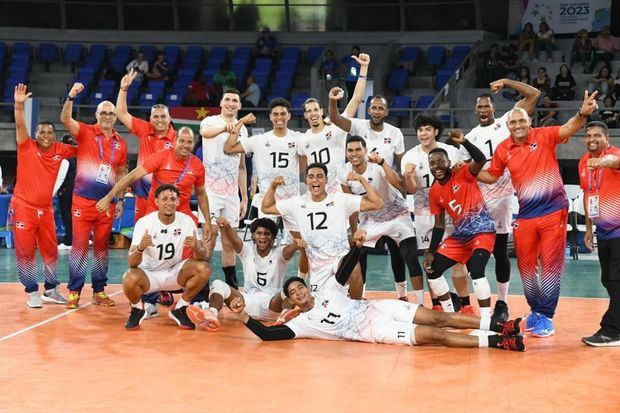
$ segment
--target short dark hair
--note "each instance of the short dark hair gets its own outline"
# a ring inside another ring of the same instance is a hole
[[[445,157],[449,159],[449,157],[448,153],[445,149],[438,147],[431,150],[428,155],[430,156],[435,153],[440,153],[444,155]]]
[[[229,93],[230,94],[235,94],[239,96],[240,97],[241,92],[240,94],[239,90],[235,89],[236,88],[232,88],[226,87],[228,88],[224,88],[223,91],[222,96],[225,94]]]
[[[180,194],[180,193],[177,187],[171,184],[163,184],[157,188],[155,192],[155,198],[156,198],[164,191],[168,190],[174,192],[179,198]]]
[[[443,130],[443,126],[441,121],[438,117],[434,115],[426,114],[422,113],[417,116],[414,121],[414,127],[416,131],[423,126],[431,126],[438,131],[437,138],[438,140]]]
[[[349,143],[356,142],[360,142],[363,147],[366,148],[366,144],[365,140],[361,136],[355,135],[351,135],[347,137],[345,146],[348,146]]]
[[[319,101],[315,98],[311,98],[313,97],[306,99],[303,104],[303,108],[305,112],[306,108],[306,105],[310,103],[317,103],[319,105],[319,109],[321,107]]]
[[[275,98],[270,101],[268,105],[269,110],[270,112],[276,107],[280,106],[284,107],[288,111],[290,111],[290,103],[287,99],[280,97],[279,98]]]
[[[40,126],[45,125],[50,125],[54,131],[55,132],[56,130],[55,125],[52,121],[46,120],[42,120],[37,123],[37,130]]]
[[[286,297],[289,298],[290,296],[289,297],[288,287],[294,282],[299,282],[305,286],[306,287],[308,286],[307,285],[304,279],[300,277],[296,276],[295,276],[286,280],[283,285],[283,291]]]
[[[488,93],[485,92],[485,93],[478,94],[476,97],[476,101],[477,100],[481,98],[487,98],[489,99],[491,103],[495,103],[494,98],[492,94]]]
[[[253,235],[258,228],[259,227],[266,228],[270,232],[272,236],[276,236],[278,232],[278,227],[276,223],[272,220],[268,218],[258,218],[253,221],[250,227],[250,231]]]
[[[306,168],[306,175],[310,169],[315,168],[321,168],[327,177],[328,172],[327,167],[325,164],[316,162],[309,164]]]
[[[609,137],[609,131],[608,127],[604,122],[598,121],[591,121],[585,125],[585,131],[586,131],[590,128],[594,127],[598,127],[602,129],[605,135]]]

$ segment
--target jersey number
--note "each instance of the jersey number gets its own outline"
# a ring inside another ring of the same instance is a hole
[[[311,156],[313,157],[314,161],[314,163],[329,164],[330,160],[330,154],[328,148],[324,148],[316,152],[311,152]]]
[[[450,208],[458,215],[460,215],[462,212],[462,207],[461,205],[456,203],[456,200],[452,199],[449,203]]]
[[[333,324],[331,325],[335,324],[335,321],[331,321],[330,318],[334,318],[337,319],[341,317],[341,315],[332,313],[330,312],[327,316],[327,317],[322,319],[321,322],[322,323]]]
[[[310,225],[312,230],[323,230],[328,228],[324,225],[327,218],[327,214],[323,212],[318,212],[314,213],[310,213],[306,215],[310,218]],[[320,217],[320,222],[317,218],[317,221],[319,221],[317,225],[315,227],[315,216]]]
[[[429,174],[426,174],[422,176],[425,181],[425,188],[431,187],[430,176]]]
[[[172,258],[175,254],[175,248],[173,243],[169,243],[167,244],[163,244],[157,245],[157,247],[159,251],[159,260],[167,260]]]
[[[493,155],[493,148],[491,140],[490,139],[485,142],[485,145],[486,143],[489,147],[489,152],[491,158]]]
[[[260,276],[264,276],[268,273],[265,273],[257,272],[257,284],[261,286],[265,286],[267,283],[267,279]]]
[[[279,152],[271,152],[270,155],[272,158],[272,164],[273,168],[287,168],[289,164],[288,158],[287,157],[287,153]]]

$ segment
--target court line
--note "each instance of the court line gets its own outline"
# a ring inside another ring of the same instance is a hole
[[[60,318],[92,305],[92,300],[76,309],[72,309],[56,315],[30,326],[9,334],[0,338],[0,342],[7,340],[22,334],[53,321]],[[120,294],[123,290],[120,290],[113,293],[109,294],[110,297]]]

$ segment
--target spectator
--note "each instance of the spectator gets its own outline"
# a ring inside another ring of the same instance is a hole
[[[230,68],[230,63],[226,60],[220,67],[219,71],[214,75],[213,80],[213,84],[217,89],[219,94],[222,95],[223,89],[227,88],[231,88],[235,89],[237,80],[234,72]]]
[[[516,45],[512,44],[508,44],[503,46],[500,51],[501,73],[498,73],[499,77],[498,78],[504,77],[508,77],[512,79],[516,78],[519,70],[522,65],[522,63],[517,52]],[[493,81],[498,79],[496,78],[491,80]]]
[[[135,78],[141,82],[145,79],[144,78],[145,74],[149,71],[149,65],[145,58],[143,53],[139,52],[136,59],[132,60],[126,67],[126,68],[128,74],[133,68],[138,74]]]
[[[341,61],[346,66],[344,78],[349,98],[350,97],[353,96],[353,92],[358,78],[359,77],[360,65],[352,56],[358,57],[361,51],[360,46],[354,45],[351,50],[350,56],[345,56]]]
[[[615,100],[616,100],[620,99],[620,67],[617,72],[616,78],[614,79],[613,94]]]
[[[184,106],[203,106],[216,107],[219,100],[217,93],[217,91],[214,86],[208,84],[203,74],[198,74],[188,86],[187,93],[183,103]]]
[[[169,73],[168,64],[165,60],[165,56],[163,52],[159,52],[157,55],[156,60],[150,72],[146,74],[147,78],[151,80],[163,80],[167,82],[169,79]]]
[[[261,33],[256,42],[255,47],[255,53],[256,57],[267,57],[273,60],[276,56],[277,52],[276,48],[277,44],[276,38],[270,34],[270,29],[267,27],[263,27]]]
[[[595,91],[600,92],[596,99],[604,99],[609,92],[610,88],[614,85],[614,80],[610,74],[609,69],[605,66],[600,69],[598,74],[591,79],[588,86],[588,90],[590,94]]]
[[[524,83],[528,85],[532,85],[532,81],[529,69],[527,66],[521,66],[518,75],[515,80]],[[524,97],[515,89],[513,93],[509,90],[502,91],[502,96],[508,100],[515,101],[521,100]]]
[[[545,50],[547,57],[547,62],[553,62],[552,53],[555,47],[555,40],[553,31],[549,27],[547,23],[544,21],[539,24],[539,31],[536,35],[535,52],[536,59],[540,61],[540,51]]]
[[[332,50],[327,50],[324,55],[324,58],[321,64],[321,69],[323,78],[329,81],[332,78],[336,79],[340,74],[340,64],[336,58]]]
[[[611,60],[613,60],[617,51],[620,51],[620,46],[619,39],[611,35],[609,26],[604,26],[602,29],[600,34],[594,40],[593,44],[595,51],[590,65],[584,73],[592,73],[597,63],[602,60],[610,73],[611,71]]]
[[[477,69],[477,88],[487,88],[492,81],[499,79],[503,77],[503,68],[498,44],[492,44],[489,50],[480,54],[482,62]]]
[[[550,78],[545,67],[540,67],[538,70],[538,74],[536,78],[533,79],[533,86],[540,90],[543,94],[547,94],[550,92],[551,82]]]
[[[249,75],[246,81],[247,88],[240,96],[242,100],[242,106],[247,108],[248,107],[257,107],[259,103],[261,96],[261,90],[258,84],[257,84],[253,75]]]
[[[532,23],[529,22],[524,25],[523,30],[519,35],[518,48],[518,54],[521,59],[523,59],[523,52],[527,50],[528,54],[528,61],[532,62],[534,50],[535,45],[537,37],[534,31]]]
[[[538,123],[537,127],[550,126],[554,126],[559,125],[558,114],[558,110],[552,110],[558,108],[558,104],[551,101],[550,95],[544,95],[541,103],[538,107],[539,109],[537,113]]]
[[[620,113],[618,109],[615,109],[615,105],[616,101],[612,96],[606,96],[604,100],[604,108],[599,109],[598,116],[600,121],[606,124],[608,128],[618,128],[620,121]]]
[[[577,33],[576,38],[573,43],[571,50],[570,63],[571,69],[576,61],[581,61],[583,66],[584,72],[586,69],[586,65],[591,59],[593,48],[592,41],[590,40],[588,30],[582,29]]]
[[[573,100],[575,96],[575,90],[576,82],[572,74],[570,68],[566,64],[562,64],[558,73],[555,78],[555,82],[552,91],[553,100],[560,100],[564,101]]]

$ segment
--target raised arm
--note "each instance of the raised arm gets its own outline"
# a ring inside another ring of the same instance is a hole
[[[246,215],[248,206],[248,194],[247,187],[248,189],[247,178],[247,173],[246,160],[245,155],[241,155],[239,163],[238,184],[239,189],[241,196],[241,200],[239,214],[239,220],[243,220]]]
[[[282,176],[278,176],[274,178],[264,196],[261,206],[261,210],[263,214],[270,215],[281,215],[276,206],[275,192],[278,186],[285,184],[285,180]]]
[[[131,130],[132,126],[132,115],[128,113],[127,104],[127,95],[128,89],[137,75],[137,71],[131,70],[129,73],[123,76],[120,82],[120,86],[118,95],[116,103],[116,107],[117,117],[121,122],[127,129]]]
[[[282,249],[282,255],[284,259],[288,261],[292,259],[296,251],[304,249],[306,245],[302,238],[293,238],[291,242]]]
[[[350,132],[351,128],[351,121],[347,118],[341,116],[337,106],[337,102],[342,99],[344,95],[344,91],[339,87],[335,87],[330,90],[329,95],[329,113],[330,121],[338,127],[346,132]]]
[[[238,120],[239,121],[232,131],[230,132],[226,142],[224,146],[224,153],[228,154],[241,153],[245,153],[245,149],[239,140],[239,132],[242,126],[246,124],[251,124],[256,122],[255,116],[251,113]]]
[[[27,87],[25,84],[19,84],[15,86],[14,95],[14,113],[16,129],[16,139],[18,146],[24,142],[29,138],[25,119],[24,110],[25,103],[32,94],[31,92],[26,93]]]
[[[230,226],[229,221],[224,217],[216,217],[216,223],[220,229],[222,236],[227,238],[231,243],[235,252],[238,254],[240,253],[243,247],[243,241],[239,237],[236,230]]]
[[[565,143],[573,135],[582,128],[588,118],[597,108],[596,97],[598,92],[596,91],[591,94],[591,96],[587,90],[584,93],[584,98],[580,110],[564,124],[560,127],[559,132],[561,142]]]
[[[415,194],[418,189],[418,185],[415,178],[415,171],[416,165],[413,163],[406,163],[405,168],[403,175],[404,184],[408,194]]]
[[[486,162],[486,158],[484,154],[473,144],[466,139],[463,132],[459,129],[454,129],[449,132],[449,137],[456,143],[463,146],[468,152],[472,158],[472,162],[469,163],[468,167],[470,171],[473,176],[477,176],[484,166]]]
[[[368,155],[368,161],[375,164],[379,165],[383,170],[389,183],[395,188],[401,192],[403,188],[403,184],[401,180],[399,175],[393,170],[377,152],[373,152]]]
[[[359,56],[352,55],[351,57],[360,64],[360,72],[355,87],[353,95],[350,99],[343,113],[346,117],[350,118],[354,116],[364,96],[366,86],[367,74],[370,62],[370,56],[364,53],[360,53]]]
[[[479,172],[476,177],[478,181],[488,184],[493,184],[497,182],[499,178],[492,175],[487,171],[485,170]]]
[[[235,129],[235,125],[232,123],[226,123],[221,126],[217,126],[205,125],[200,128],[200,133],[202,137],[206,139],[210,139],[215,137],[222,133],[232,133]],[[239,132],[240,128],[236,131]]]
[[[366,193],[362,198],[360,206],[360,211],[363,212],[374,210],[378,210],[383,208],[384,204],[383,200],[371,185],[367,181],[363,176],[353,171],[350,171],[347,177],[347,181],[358,181],[363,187]]]
[[[73,101],[78,94],[84,90],[84,85],[78,82],[74,83],[63,105],[60,117],[61,121],[71,136],[75,137],[79,130],[79,124],[76,120],[72,118]]]
[[[516,103],[514,107],[519,107],[525,109],[529,115],[533,114],[540,96],[541,95],[541,91],[531,86],[519,81],[504,78],[493,82],[489,85],[493,93],[497,93],[504,88],[510,88],[516,90],[523,98]]]

